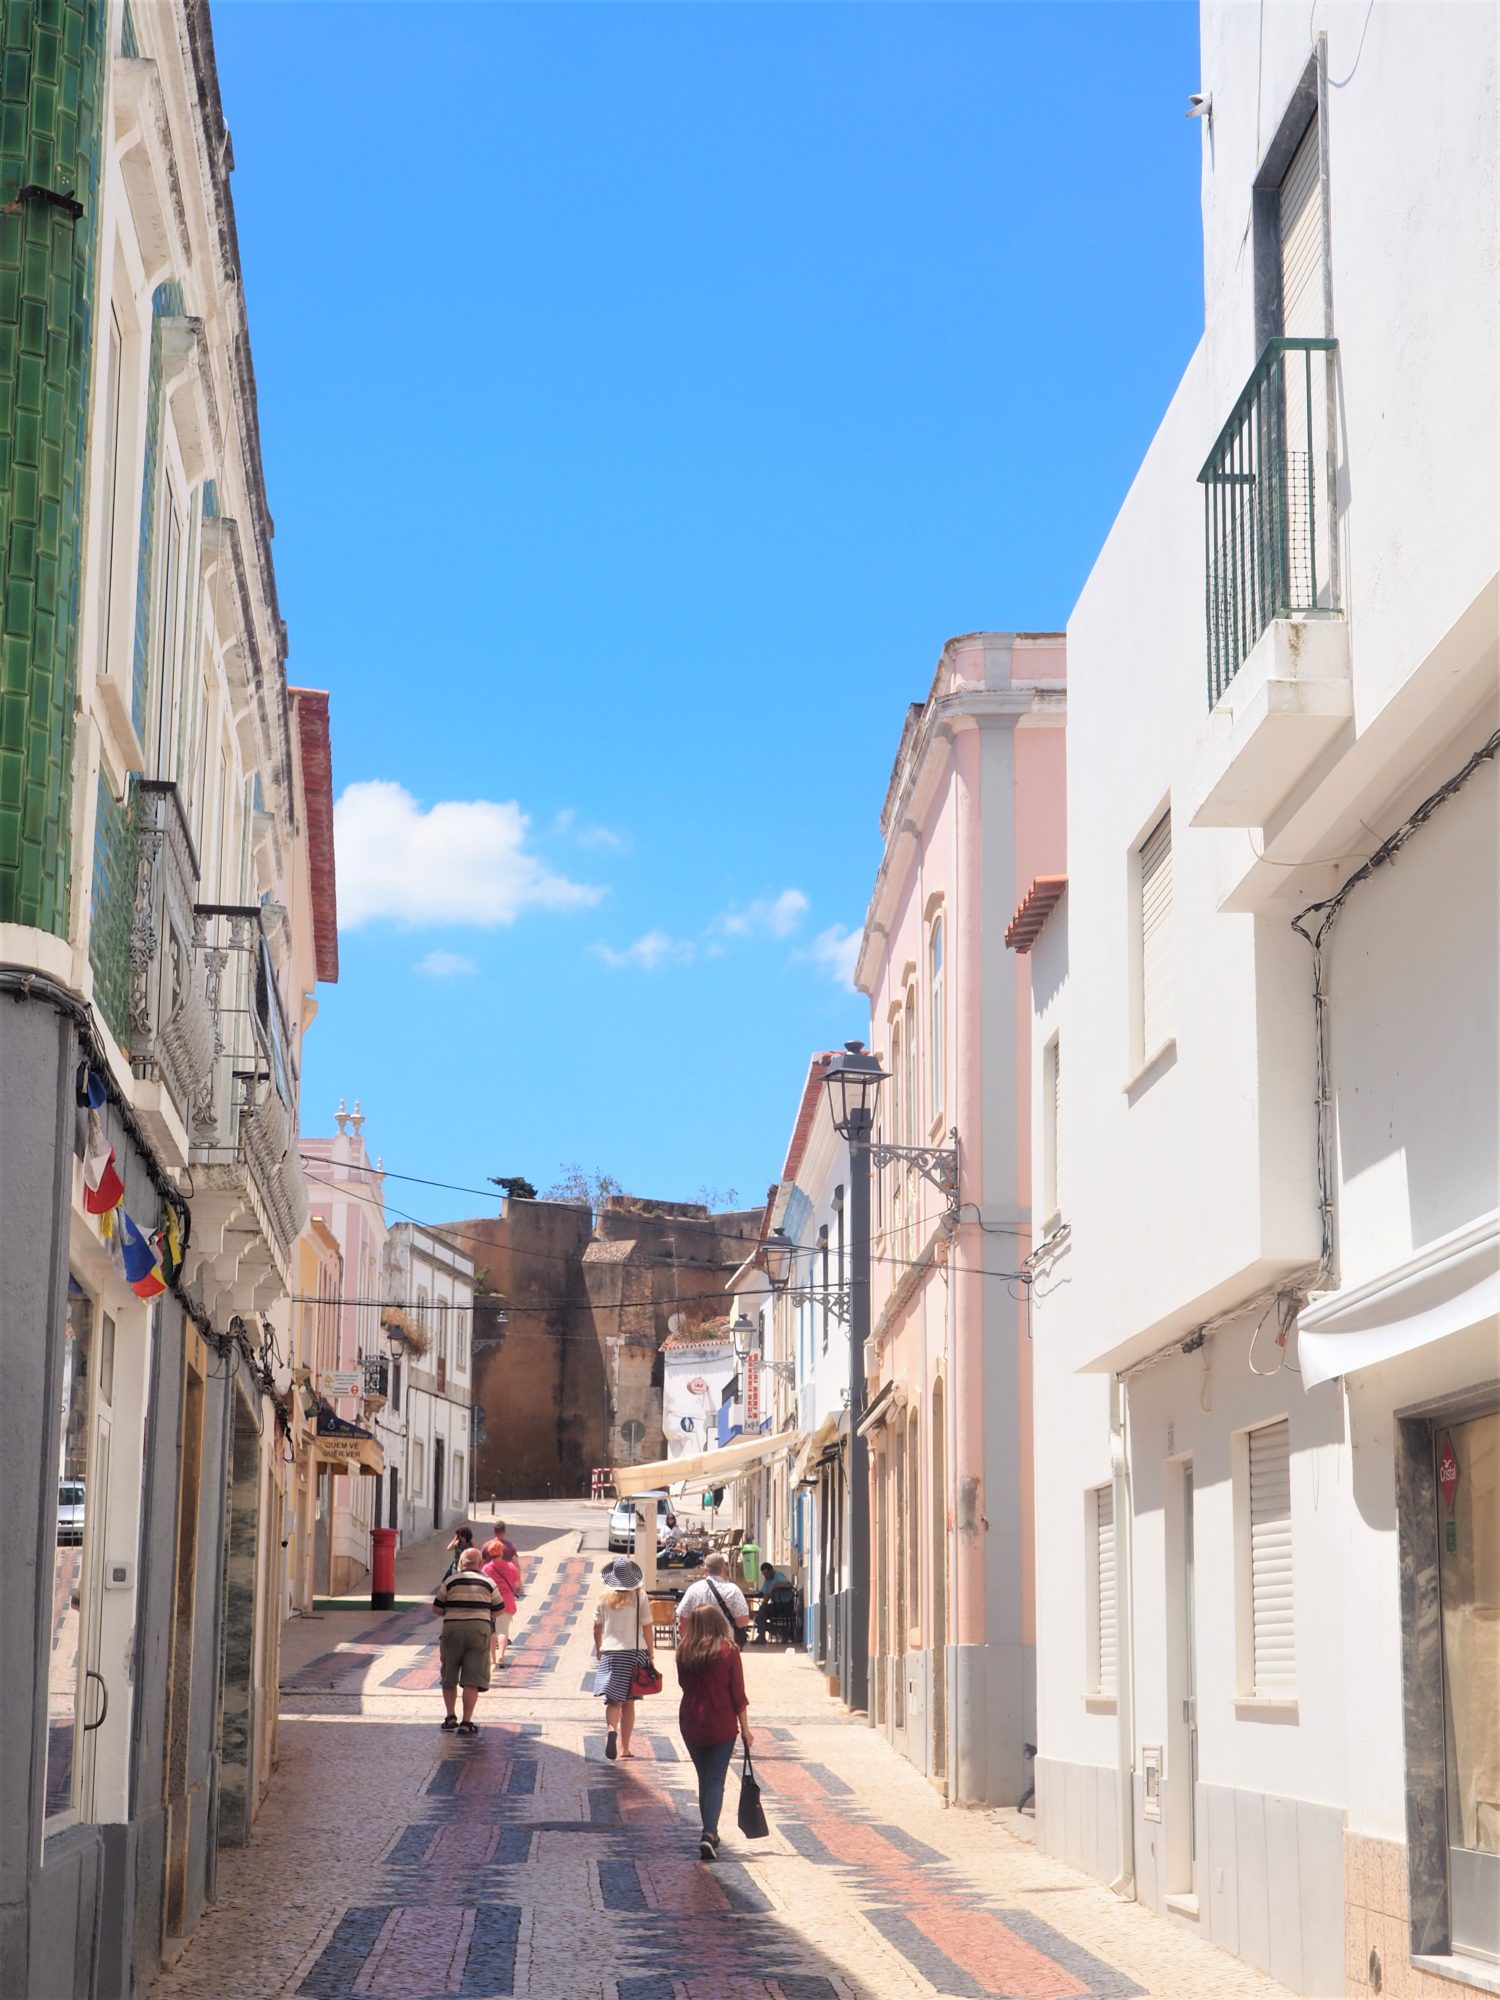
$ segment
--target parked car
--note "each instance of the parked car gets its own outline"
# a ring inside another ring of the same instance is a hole
[[[611,1552],[633,1552],[636,1524],[644,1521],[644,1516],[635,1501],[627,1498],[616,1501],[611,1510],[609,1521],[608,1546]],[[657,1537],[659,1545],[665,1532],[676,1527],[676,1516],[665,1497],[659,1497],[656,1502],[657,1510]]]
[[[57,1539],[59,1544],[81,1544],[83,1540],[85,1516],[85,1486],[81,1480],[61,1480],[59,1488]]]

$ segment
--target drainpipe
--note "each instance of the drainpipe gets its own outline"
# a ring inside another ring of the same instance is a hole
[[[1111,1459],[1116,1578],[1117,1635],[1117,1815],[1119,1870],[1109,1888],[1124,1900],[1136,1900],[1133,1788],[1134,1736],[1133,1691],[1133,1583],[1128,1408],[1128,1392],[1125,1377],[1116,1375],[1111,1381]]]

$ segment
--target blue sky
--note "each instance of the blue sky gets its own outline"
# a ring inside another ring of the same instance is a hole
[[[470,1185],[517,1172],[544,1186],[575,1159],[649,1195],[693,1196],[703,1184],[757,1198],[779,1171],[808,1055],[867,1026],[844,975],[879,857],[878,814],[907,703],[924,695],[942,642],[970,628],[1061,628],[1196,339],[1201,320],[1198,127],[1182,115],[1198,77],[1196,9],[1175,5],[310,5],[222,0],[215,17],[292,680],[331,689],[340,848],[341,972],[307,1041],[303,1129],[326,1132],[339,1095],[364,1100],[368,1139],[393,1171]],[[426,1218],[474,1211],[465,1197],[391,1185],[393,1201]]]

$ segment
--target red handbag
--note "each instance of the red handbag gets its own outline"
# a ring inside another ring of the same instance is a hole
[[[633,1700],[662,1692],[664,1684],[662,1676],[649,1661],[638,1659],[632,1671],[627,1698]],[[639,1651],[640,1627],[639,1590],[636,1597],[637,1631],[637,1648]]]

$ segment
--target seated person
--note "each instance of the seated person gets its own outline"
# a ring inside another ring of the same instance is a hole
[[[763,1562],[760,1567],[761,1598],[754,1616],[758,1641],[765,1643],[767,1624],[778,1608],[784,1609],[794,1597],[794,1585],[785,1572],[769,1562]]]
[[[704,1576],[688,1586],[678,1603],[676,1614],[679,1627],[686,1613],[705,1604],[716,1606],[731,1625],[737,1646],[742,1646],[749,1623],[749,1608],[743,1593],[730,1575],[728,1560],[721,1554],[712,1554],[706,1559]]]

